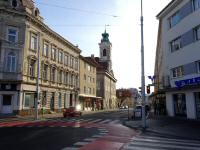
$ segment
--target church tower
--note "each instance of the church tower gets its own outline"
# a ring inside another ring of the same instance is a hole
[[[109,39],[109,35],[110,34],[106,33],[106,29],[105,31],[102,35],[101,43],[99,43],[100,53],[100,58],[99,60],[102,64],[103,62],[106,67],[106,70],[109,70],[107,71],[112,72],[112,64],[111,55],[112,43],[110,43]]]

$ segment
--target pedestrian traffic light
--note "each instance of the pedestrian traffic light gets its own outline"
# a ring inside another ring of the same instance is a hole
[[[147,94],[150,94],[150,86],[149,85],[147,86],[146,87]]]

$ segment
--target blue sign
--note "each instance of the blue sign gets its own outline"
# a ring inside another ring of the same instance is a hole
[[[156,76],[155,75],[153,76],[148,76],[148,78],[152,81],[152,85],[153,84]]]
[[[191,85],[200,84],[200,77],[194,77],[196,78],[187,79],[183,80],[175,81],[175,85],[179,88],[180,88],[186,85]]]

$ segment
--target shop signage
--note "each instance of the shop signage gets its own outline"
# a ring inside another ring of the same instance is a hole
[[[175,81],[175,85],[179,88],[180,88],[186,85],[191,85],[200,84],[200,77],[194,77],[196,78],[192,78],[183,80]]]

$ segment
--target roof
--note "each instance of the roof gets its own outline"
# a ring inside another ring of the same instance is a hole
[[[163,8],[156,16],[158,18],[160,18],[163,13],[172,6],[175,2],[179,1],[181,0],[170,0],[172,1],[168,3],[168,5]]]
[[[89,57],[85,57],[81,55],[80,54],[80,58],[84,61],[90,64],[91,65],[93,65],[95,67],[99,67],[99,65],[96,61],[95,58]]]

